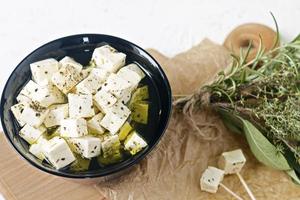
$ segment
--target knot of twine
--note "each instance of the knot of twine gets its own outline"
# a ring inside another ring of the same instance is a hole
[[[183,96],[179,98],[174,100],[173,103],[174,108],[182,110],[182,113],[187,120],[188,120],[189,124],[193,129],[196,135],[201,137],[201,139],[208,141],[213,141],[219,138],[220,137],[222,132],[219,127],[215,124],[211,123],[206,123],[208,122],[203,123],[196,121],[194,113],[200,110],[205,108],[209,108],[210,102],[210,93],[202,89],[200,89],[193,94],[191,95]],[[211,128],[216,130],[214,135],[206,132],[206,133],[202,130],[206,128]]]

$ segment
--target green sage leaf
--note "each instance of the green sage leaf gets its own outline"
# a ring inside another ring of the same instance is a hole
[[[292,178],[292,179],[294,183],[300,185],[300,180],[298,176],[295,171],[296,170],[289,170],[285,172]]]
[[[243,129],[242,124],[239,118],[231,112],[229,110],[221,108],[217,108],[219,109],[217,110],[220,115],[223,122],[226,127],[231,131],[235,133],[241,134],[243,133]]]
[[[241,121],[242,121],[243,125],[244,132],[249,145],[252,152],[259,161],[264,164],[270,167],[280,170],[289,170],[291,169],[287,161],[283,155],[283,154],[277,151],[275,146],[253,125],[248,121],[240,117]]]

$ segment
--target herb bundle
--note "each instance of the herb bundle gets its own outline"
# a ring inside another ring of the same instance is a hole
[[[212,83],[201,88],[195,94],[175,100],[174,105],[191,118],[194,110],[198,108],[202,108],[207,106],[214,109],[221,114],[223,120],[226,126],[234,132],[241,133],[245,135],[251,149],[256,158],[264,164],[280,170],[284,170],[292,177],[295,182],[300,183],[300,181],[297,175],[300,174],[300,35],[291,42],[282,45],[278,45],[278,28],[275,20],[277,31],[277,38],[274,42],[274,46],[273,50],[266,52],[261,41],[255,58],[249,62],[245,62],[252,47],[251,41],[247,49],[242,49],[239,56],[232,55],[232,63],[227,69],[217,75],[216,79]]]

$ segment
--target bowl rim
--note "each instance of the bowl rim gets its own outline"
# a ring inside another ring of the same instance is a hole
[[[104,177],[116,174],[126,170],[130,168],[141,161],[141,160],[146,158],[153,150],[158,144],[165,133],[167,128],[170,121],[172,110],[172,93],[170,84],[166,75],[162,68],[156,60],[145,50],[139,46],[127,40],[112,35],[93,33],[85,33],[79,34],[70,35],[58,38],[44,44],[35,49],[18,63],[7,79],[1,95],[0,112],[1,122],[3,130],[5,137],[9,142],[9,143],[18,153],[18,154],[30,164],[36,168],[44,172],[49,174],[54,175],[61,177],[75,179],[86,179]],[[5,125],[4,118],[4,109],[3,109],[5,101],[4,92],[7,89],[9,80],[10,80],[20,64],[37,51],[41,49],[46,46],[59,41],[72,38],[77,38],[90,37],[106,37],[121,41],[131,46],[133,46],[144,53],[150,58],[151,62],[155,63],[164,81],[167,90],[168,104],[168,110],[166,110],[166,120],[164,126],[161,130],[161,134],[153,144],[152,146],[148,148],[144,154],[136,158],[132,161],[120,166],[116,166],[110,171],[104,173],[88,174],[66,174],[61,171],[54,169],[50,169],[46,167],[42,167],[38,165],[34,162],[18,149],[10,137],[9,137],[7,129]]]

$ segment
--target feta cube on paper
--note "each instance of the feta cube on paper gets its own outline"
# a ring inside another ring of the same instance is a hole
[[[52,75],[59,70],[59,65],[58,61],[52,58],[48,58],[50,59],[47,59],[36,62],[30,64],[30,68],[32,73],[32,79],[37,83],[41,85],[45,85],[49,83],[51,80]]]
[[[94,100],[95,105],[104,113],[108,112],[113,105],[117,102],[117,98],[115,97],[110,93],[109,92],[102,89],[96,93],[93,98]]]
[[[44,121],[44,123],[46,127],[50,127],[60,125],[61,120],[64,119],[68,118],[69,114],[69,109],[68,104],[59,104],[57,105],[53,105],[49,107],[49,112]]]
[[[44,146],[48,140],[43,136],[41,136],[37,141],[37,142],[31,145],[30,144],[29,151],[29,152],[33,154],[36,157],[41,160],[44,160],[45,158],[43,151]]]
[[[79,137],[87,135],[88,133],[86,120],[82,118],[75,119],[67,118],[69,119],[65,119],[61,120],[61,126],[60,130],[62,138],[63,137]]]
[[[20,119],[23,111],[24,111],[24,109],[27,104],[28,103],[20,103],[13,105],[11,108],[11,110],[15,118],[18,122],[21,127],[25,125],[25,122]]]
[[[67,66],[71,66],[75,68],[76,70],[80,72],[81,71],[83,67],[80,63],[76,62],[73,58],[66,56],[64,58],[59,61],[59,65],[60,64],[62,68]]]
[[[77,93],[90,94],[95,94],[102,84],[106,79],[109,75],[109,72],[101,68],[94,68],[87,77],[76,86],[76,91]]]
[[[75,151],[79,154],[86,158],[90,158],[95,157],[99,155],[101,151],[101,141],[99,138],[91,136],[83,136],[85,137],[76,138],[72,138],[68,141],[74,146]]]
[[[94,116],[95,114],[93,106],[93,98],[91,94],[73,94],[69,93],[68,95],[69,109],[69,116],[72,118],[85,118]]]
[[[25,140],[30,144],[32,144],[36,142],[39,138],[41,136],[46,132],[46,128],[43,126],[41,126],[37,128],[31,126],[27,124],[20,130],[19,134],[21,138],[22,137]]]
[[[100,123],[104,116],[102,113],[99,113],[97,114],[87,121],[87,124],[89,133],[93,133],[102,134],[106,131],[105,130],[100,124]]]
[[[102,120],[101,119],[100,125],[106,129],[112,134],[113,134],[117,133],[122,126],[130,115],[130,112],[127,107],[124,106],[122,111],[121,108],[115,107],[117,108],[113,108],[107,113],[106,114]]]
[[[59,68],[61,69],[52,76],[52,81],[55,86],[61,91],[65,94],[66,94],[82,80],[82,77],[80,73],[77,69],[70,65],[66,65],[66,66]]]
[[[124,93],[128,92],[132,88],[132,84],[131,84],[127,81],[115,74],[111,74],[107,79],[105,83],[103,84],[102,89],[108,91],[118,98],[121,98]]]
[[[43,122],[47,115],[49,111],[47,108],[42,107],[38,104],[33,102],[34,103],[29,104],[25,104],[24,108],[22,111],[20,117],[19,115],[19,120],[22,122],[35,127],[39,127]]]
[[[67,166],[68,165],[75,161],[75,157],[70,149],[70,148],[67,143],[63,138],[59,137],[54,137],[45,144],[43,150],[46,160],[52,164],[56,169],[60,169]]]
[[[130,70],[129,68],[125,66],[126,67],[121,68],[117,73],[118,76],[127,81],[127,82],[131,84],[132,89],[134,89],[138,86],[139,82],[143,79],[142,78],[139,74],[134,71]]]
[[[216,193],[218,189],[219,184],[222,182],[224,175],[224,171],[214,167],[209,166],[204,172],[201,177],[200,182],[201,190],[212,193]]]
[[[130,154],[134,155],[140,151],[145,147],[147,146],[147,144],[145,140],[135,131],[133,131],[127,138],[124,143],[125,149],[129,151],[130,153]]]
[[[240,172],[244,165],[246,161],[246,159],[241,149],[238,149],[236,150],[222,153],[221,158],[220,156],[219,161],[218,163],[220,168],[224,170],[225,172],[225,174],[232,174]]]
[[[125,64],[126,55],[123,53],[117,52],[115,49],[108,45],[105,45],[101,47],[95,49],[92,56],[92,60],[94,61],[97,66],[105,69],[110,72],[114,72],[118,71],[120,67],[124,66]]]

